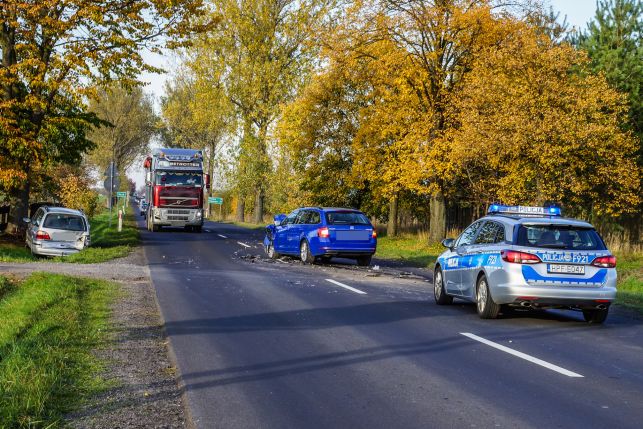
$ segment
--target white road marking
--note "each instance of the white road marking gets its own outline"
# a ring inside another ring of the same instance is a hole
[[[469,338],[487,345],[515,356],[536,364],[569,377],[578,377],[583,378],[584,376],[566,369],[529,355],[515,350],[494,342],[470,333],[460,333]]]
[[[252,246],[249,245],[242,242],[238,242],[240,241],[236,242],[240,245],[241,245],[247,248],[251,248]]]
[[[360,294],[366,294],[366,292],[360,290],[344,284],[339,282],[332,279],[327,279],[325,280],[336,285],[354,292]]]
[[[220,238],[226,239],[229,238],[221,234],[217,234]]]

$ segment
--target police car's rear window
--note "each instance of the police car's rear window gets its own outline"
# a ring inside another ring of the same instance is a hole
[[[562,225],[520,225],[518,232],[516,242],[517,245],[524,246],[556,249],[579,250],[605,250],[605,246],[599,235],[594,229]]]

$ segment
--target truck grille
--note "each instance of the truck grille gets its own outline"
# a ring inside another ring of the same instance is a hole
[[[190,210],[172,209],[168,209],[167,211],[168,215],[188,215],[190,214]]]
[[[171,221],[187,221],[190,219],[186,216],[173,216],[169,215],[171,216],[167,216],[167,219]]]

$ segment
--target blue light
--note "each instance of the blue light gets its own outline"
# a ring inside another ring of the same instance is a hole
[[[561,209],[558,207],[547,207],[525,206],[510,206],[495,204],[489,205],[488,213],[505,214],[530,215],[533,216],[561,216]]]

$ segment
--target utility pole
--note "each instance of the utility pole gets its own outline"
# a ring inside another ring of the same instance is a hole
[[[109,228],[111,228],[112,222],[113,195],[114,181],[114,162],[113,159],[110,163],[109,174],[110,185],[109,194]]]

